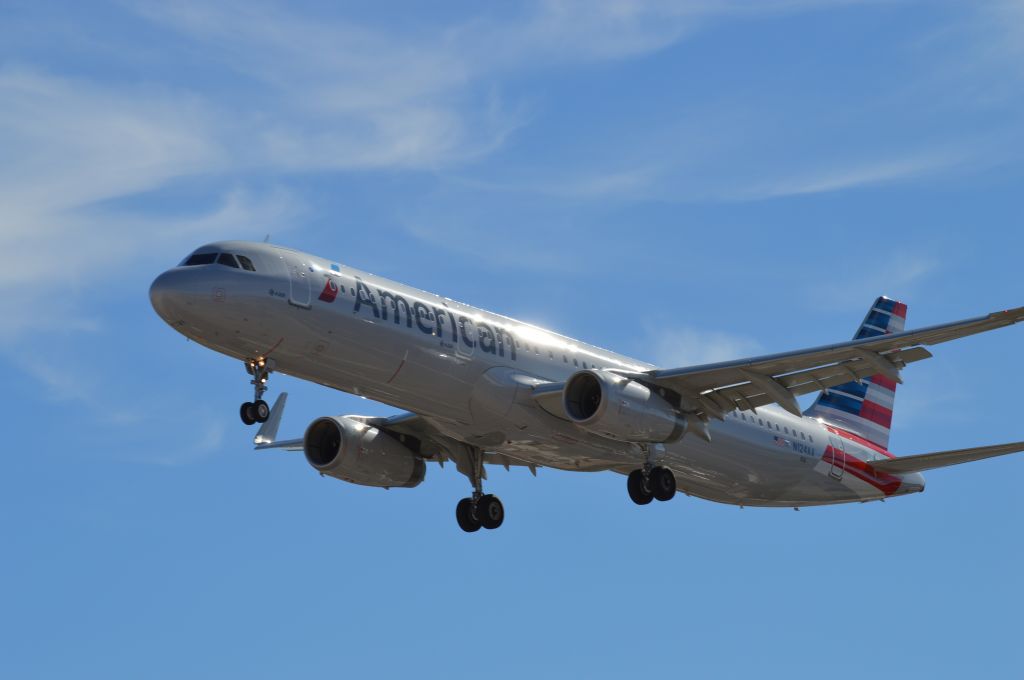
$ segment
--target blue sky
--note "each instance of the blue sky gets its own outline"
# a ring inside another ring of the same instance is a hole
[[[386,492],[319,478],[298,455],[254,452],[235,412],[250,391],[241,365],[184,341],[151,312],[148,282],[201,242],[230,238],[271,240],[534,322],[643,359],[674,366],[848,339],[874,296],[885,293],[908,302],[912,327],[1024,304],[1020,270],[1024,136],[1024,2],[758,0],[653,2],[401,3],[144,2],[76,3],[8,1],[0,9],[0,357],[7,386],[5,472],[1,477],[0,674],[5,677],[495,677],[619,677],[643,673],[705,677],[1009,677],[1019,674],[1024,456],[931,472],[926,494],[884,503],[792,511],[742,509],[683,498],[641,509],[630,504],[620,476],[495,470],[488,488],[504,499],[509,517],[500,531],[465,536],[452,513],[469,486],[454,470],[431,468],[421,488]],[[935,348],[935,359],[909,368],[897,398],[893,448],[906,454],[1019,440],[1019,328]],[[327,413],[389,413],[389,408],[275,375],[272,392],[290,391],[286,435]]]

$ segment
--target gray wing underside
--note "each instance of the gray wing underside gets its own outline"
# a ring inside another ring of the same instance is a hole
[[[446,435],[427,418],[407,411],[390,417],[346,416],[364,422],[399,438],[410,437],[418,442],[421,456],[427,461],[436,462],[443,466],[449,460],[453,461],[460,470],[469,463],[465,452],[469,444]],[[291,451],[303,451],[303,438],[278,440],[277,436],[288,395],[282,392],[273,405],[270,415],[254,438],[255,450],[277,449]],[[514,466],[527,467],[534,475],[539,465],[496,452],[485,452],[484,465],[499,465],[508,469]]]

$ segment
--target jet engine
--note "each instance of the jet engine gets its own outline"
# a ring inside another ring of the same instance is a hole
[[[563,393],[563,410],[575,424],[584,429],[599,435],[621,441],[655,443],[675,441],[684,434],[685,425],[671,404],[643,384],[610,372],[595,370],[583,370],[572,375],[566,383]]]
[[[353,418],[341,417],[324,417],[311,422],[305,433],[303,443],[304,454],[310,465],[323,474],[356,484],[378,487],[414,487],[424,480],[426,469],[424,461],[409,448],[387,433]]]

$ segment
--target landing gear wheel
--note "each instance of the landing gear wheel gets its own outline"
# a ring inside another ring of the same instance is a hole
[[[638,505],[645,505],[652,502],[654,495],[649,486],[648,481],[644,479],[644,475],[642,470],[634,470],[629,475],[627,481],[627,490],[632,501]]]
[[[476,532],[481,528],[482,524],[474,511],[474,505],[471,498],[463,498],[458,503],[456,509],[456,518],[460,528],[464,531],[468,533]]]
[[[654,498],[660,501],[667,501],[672,499],[676,492],[676,482],[673,472],[667,468],[658,466],[652,469],[649,475],[648,484]]]
[[[500,527],[503,522],[504,516],[503,503],[495,496],[487,494],[481,497],[477,502],[476,515],[483,527],[490,530]]]
[[[269,406],[262,398],[267,390],[267,382],[276,365],[273,359],[263,358],[245,360],[245,369],[253,378],[250,382],[254,388],[254,401],[243,404],[240,409],[240,415],[243,422],[247,425],[266,422],[269,418],[271,410]]]
[[[253,404],[253,413],[255,422],[264,423],[269,419],[270,411],[270,407],[264,400],[260,399]]]

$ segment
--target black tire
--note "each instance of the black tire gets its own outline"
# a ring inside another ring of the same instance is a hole
[[[255,408],[254,404],[250,402],[246,402],[241,405],[240,410],[240,418],[245,425],[252,425],[256,422],[255,413]]]
[[[478,501],[476,515],[483,527],[489,530],[496,529],[502,525],[504,518],[504,511],[502,502],[496,496],[490,495],[485,495]]]
[[[656,467],[652,469],[649,480],[650,489],[654,497],[660,501],[667,501],[672,499],[675,495],[677,486],[673,472],[665,467]]]
[[[264,423],[269,419],[270,411],[269,405],[264,400],[258,400],[253,405],[253,413],[255,422]]]
[[[481,523],[475,514],[471,498],[463,498],[458,503],[456,509],[456,518],[460,528],[465,532],[470,533],[478,531],[481,527]]]
[[[635,470],[629,474],[627,481],[627,490],[632,501],[638,505],[645,505],[651,503],[654,497],[648,485],[646,484],[641,470]]]

